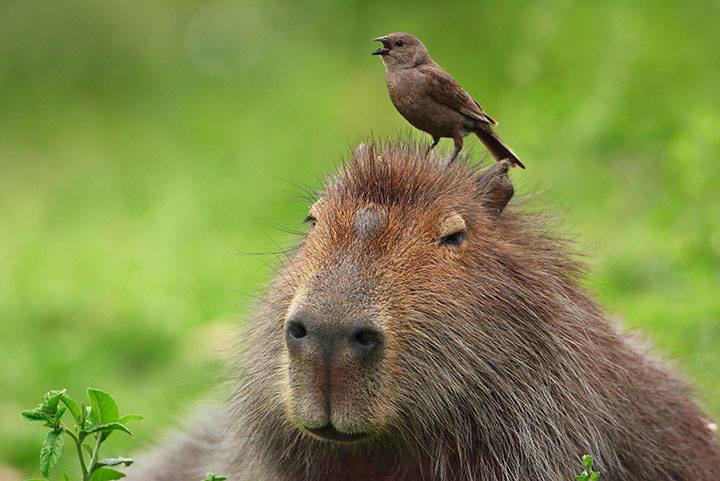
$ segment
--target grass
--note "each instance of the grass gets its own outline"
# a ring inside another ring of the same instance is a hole
[[[513,174],[518,192],[534,195],[533,206],[557,213],[560,231],[573,236],[592,268],[587,284],[609,311],[645,333],[697,387],[703,405],[720,417],[720,388],[713,368],[720,365],[720,193],[720,62],[720,37],[714,23],[720,8],[716,2],[624,1],[590,2],[467,2],[422,7],[412,2],[313,2],[307,5],[255,1],[107,2],[16,0],[0,4],[0,394],[0,467],[37,475],[36,449],[42,439],[17,414],[49,389],[63,387],[79,393],[88,384],[112,391],[126,410],[147,416],[135,429],[140,444],[151,442],[149,434],[173,425],[198,401],[222,397],[223,360],[233,354],[229,340],[278,258],[247,253],[276,251],[294,239],[277,227],[299,228],[307,210],[298,185],[317,187],[353,144],[373,133],[385,137],[406,131],[406,125],[387,100],[382,71],[368,39],[397,29],[418,33],[439,61],[501,122],[500,132],[529,167]],[[484,155],[475,140],[467,139],[478,160]]]

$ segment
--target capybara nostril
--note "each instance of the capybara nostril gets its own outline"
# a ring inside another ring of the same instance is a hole
[[[307,334],[307,330],[303,322],[299,320],[292,320],[287,323],[287,336],[292,339],[297,340],[304,338]]]
[[[368,327],[357,328],[352,334],[350,342],[351,342],[353,348],[365,352],[377,351],[382,346],[383,340],[383,336],[382,332],[374,328]]]

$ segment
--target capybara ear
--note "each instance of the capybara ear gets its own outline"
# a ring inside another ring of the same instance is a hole
[[[478,189],[483,207],[491,216],[495,217],[499,216],[514,194],[514,187],[508,175],[510,164],[507,160],[502,160],[484,171],[479,176],[477,180]]]

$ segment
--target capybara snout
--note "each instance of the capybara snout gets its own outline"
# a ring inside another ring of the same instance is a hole
[[[318,435],[317,431],[324,429],[339,433],[365,434],[375,430],[370,421],[382,381],[381,367],[384,349],[384,331],[377,323],[366,317],[355,317],[341,313],[342,309],[318,310],[309,309],[298,310],[287,318],[285,328],[288,357],[289,405],[291,415],[301,427],[323,439],[332,439],[325,435]]]
[[[368,269],[360,261],[344,258],[308,269],[307,276],[298,288],[287,312],[283,327],[287,357],[287,388],[284,393],[288,415],[301,429],[324,440],[349,441],[376,431],[379,423],[374,413],[378,411],[377,404],[384,385],[383,365],[386,339],[382,310],[378,305],[378,296],[372,282],[368,280]]]
[[[303,362],[303,358],[317,356],[323,358],[326,362],[330,362],[339,357],[349,356],[356,362],[362,363],[377,359],[382,353],[383,331],[367,320],[354,320],[347,322],[335,322],[332,318],[326,321],[320,316],[307,312],[299,312],[288,319],[286,325],[287,343],[291,361]]]

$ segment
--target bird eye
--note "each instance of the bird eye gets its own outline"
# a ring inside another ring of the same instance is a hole
[[[395,46],[400,47],[404,45],[404,42],[401,40],[399,39],[395,41]]]
[[[463,243],[467,236],[467,232],[463,230],[459,231],[444,236],[439,239],[439,245],[445,245],[454,246],[459,245]]]
[[[304,220],[303,222],[308,224],[312,227],[315,227],[317,223],[317,222],[316,218],[311,215],[308,215]]]

